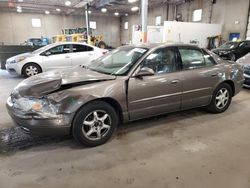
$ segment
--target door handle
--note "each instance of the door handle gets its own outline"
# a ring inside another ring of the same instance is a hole
[[[95,54],[90,53],[87,55],[91,56]]]
[[[211,77],[215,77],[218,76],[219,73],[215,73],[211,74]]]
[[[173,80],[172,79],[171,84],[175,84],[179,83],[179,80],[175,79],[177,80]]]
[[[65,56],[65,58],[70,58],[70,56]]]
[[[222,76],[224,74],[222,73],[219,72],[211,74],[211,77]]]

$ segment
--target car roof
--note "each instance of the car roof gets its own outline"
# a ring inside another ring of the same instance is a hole
[[[51,46],[54,46],[68,44],[74,44],[85,45],[93,47],[95,47],[95,46],[88,44],[85,42],[54,42],[56,43],[52,43]]]
[[[151,49],[163,47],[193,47],[200,48],[196,45],[189,44],[177,43],[170,43],[172,44],[168,43],[145,43],[147,44],[142,44],[126,45],[129,46],[141,48],[144,48]]]

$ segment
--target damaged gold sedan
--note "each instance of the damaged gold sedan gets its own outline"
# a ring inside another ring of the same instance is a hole
[[[244,80],[241,66],[235,63],[230,63],[221,59],[213,53],[197,47],[188,45],[137,45],[133,46],[124,46],[117,49],[92,62],[88,67],[77,67],[65,70],[58,70],[40,74],[29,78],[21,82],[13,91],[8,99],[6,104],[9,114],[17,125],[22,127],[25,131],[33,133],[46,135],[51,134],[73,134],[74,139],[87,146],[96,146],[104,143],[109,140],[118,125],[122,123],[166,113],[189,109],[204,106],[211,112],[216,113],[224,112],[229,106],[233,96],[240,92]]]

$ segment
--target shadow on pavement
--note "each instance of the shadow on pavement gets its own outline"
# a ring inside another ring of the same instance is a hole
[[[11,128],[0,130],[0,155],[4,155],[5,154],[7,155],[15,153],[15,152],[23,150],[36,146],[48,144],[53,144],[64,141],[71,138],[71,136],[56,136],[53,137],[35,136],[27,134],[20,129],[22,128],[16,127],[15,128]]]

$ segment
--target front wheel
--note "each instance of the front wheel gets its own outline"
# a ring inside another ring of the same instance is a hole
[[[219,85],[215,90],[210,104],[207,106],[207,110],[210,112],[215,113],[221,113],[227,110],[230,105],[232,97],[232,89],[230,85],[226,83],[222,83],[224,84]]]
[[[117,114],[112,106],[111,107],[108,103],[101,101],[95,101],[89,103],[81,108],[79,112],[76,115],[73,122],[72,129],[73,136],[75,140],[86,146],[91,147],[97,146],[103,144],[109,140],[110,139],[118,124],[118,118]]]
[[[30,77],[38,74],[42,72],[41,68],[36,64],[34,63],[30,63],[26,64],[23,68],[23,75],[26,77]]]

